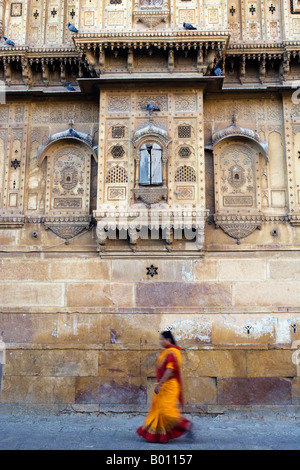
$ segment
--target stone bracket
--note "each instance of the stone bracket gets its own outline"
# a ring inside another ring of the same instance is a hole
[[[241,239],[245,238],[252,234],[256,229],[261,229],[261,225],[263,220],[263,216],[259,215],[225,215],[215,214],[214,219],[217,228],[221,228],[224,232],[232,238],[236,239],[238,245]]]
[[[135,17],[136,22],[140,22],[144,24],[146,26],[150,28],[152,28],[158,26],[161,22],[166,23],[169,16],[169,12],[168,10],[162,11],[164,10],[155,10],[149,11],[139,10],[135,10],[133,13],[134,19]]]
[[[49,229],[59,237],[66,240],[69,240],[75,237],[84,230],[90,229],[90,227],[92,216],[56,216],[54,217],[45,217],[44,225],[47,230]]]
[[[135,188],[134,190],[135,200],[139,200],[148,205],[155,204],[161,202],[163,201],[161,200],[167,200],[167,196],[168,190],[166,187],[147,187],[143,188]]]

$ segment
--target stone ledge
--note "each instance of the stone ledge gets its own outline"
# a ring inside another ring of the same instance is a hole
[[[193,314],[213,315],[217,314],[226,315],[242,315],[246,314],[257,315],[274,314],[279,313],[300,314],[300,307],[295,305],[287,307],[283,306],[232,306],[220,307],[216,306],[210,307],[175,307],[166,307],[168,306],[156,307],[95,307],[91,306],[85,307],[58,306],[60,307],[36,306],[29,307],[25,305],[22,307],[0,306],[0,313],[3,314],[87,314],[91,315],[96,314],[105,314],[109,315],[116,314],[173,314],[188,314],[195,315]]]
[[[0,416],[18,417],[39,416],[51,417],[50,416],[85,414],[94,414],[101,415],[109,414],[136,415],[134,414],[146,415],[149,410],[149,405],[126,405],[118,406],[96,404],[92,405],[58,404],[48,405],[4,404],[0,404]],[[247,419],[263,421],[291,421],[300,422],[300,405],[276,406],[242,406],[238,408],[234,406],[206,405],[201,406],[197,405],[189,405],[183,407],[183,412],[186,414],[196,415],[205,417],[214,415],[220,419]]]

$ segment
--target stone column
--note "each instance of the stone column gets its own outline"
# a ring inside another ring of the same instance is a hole
[[[0,36],[2,37],[4,32],[3,29],[4,17],[5,11],[4,13],[5,4],[5,0],[0,0]]]

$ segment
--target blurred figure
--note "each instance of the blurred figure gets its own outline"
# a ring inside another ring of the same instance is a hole
[[[181,377],[181,369],[182,361],[180,347],[176,345],[173,335],[170,331],[166,331],[160,334],[160,344],[164,349],[157,359],[156,370],[157,383],[154,391],[154,395],[151,407],[143,425],[137,429],[137,434],[151,442],[167,443],[170,440],[178,437],[185,433],[189,433],[191,436],[192,423],[181,415],[178,404],[183,404],[183,399]]]

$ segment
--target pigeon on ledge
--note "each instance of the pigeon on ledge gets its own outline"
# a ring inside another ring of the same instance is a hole
[[[15,43],[11,40],[5,37],[2,38],[4,39],[6,44],[13,47],[15,46]]]
[[[74,87],[68,82],[66,82],[66,88],[70,91],[76,91]]]
[[[78,29],[69,22],[68,23],[68,28],[71,32],[78,33]]]
[[[217,76],[222,76],[223,74],[222,70],[220,68],[216,66],[213,68],[214,75],[215,74]]]
[[[195,30],[198,29],[189,23],[184,22],[183,25],[183,27],[187,30]]]
[[[73,128],[69,128],[69,133],[72,137],[76,138],[81,139],[79,135]]]
[[[146,109],[149,111],[160,111],[160,108],[157,107],[153,105],[149,104],[147,104]]]

